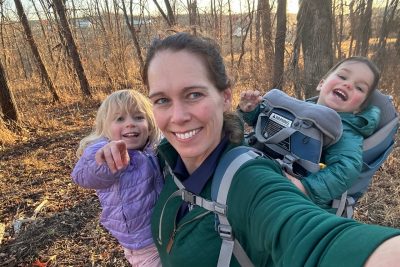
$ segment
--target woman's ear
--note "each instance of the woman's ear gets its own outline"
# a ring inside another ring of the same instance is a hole
[[[319,91],[320,91],[322,86],[324,82],[324,81],[325,80],[321,79],[318,85],[316,90]]]
[[[228,88],[223,91],[224,110],[225,112],[230,110],[231,109],[232,101],[232,92],[231,88]]]

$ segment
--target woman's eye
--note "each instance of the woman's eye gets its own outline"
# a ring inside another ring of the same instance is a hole
[[[343,80],[346,80],[346,77],[342,75],[338,74],[338,77]]]
[[[116,121],[120,122],[124,121],[124,117],[120,116],[116,118]]]
[[[196,99],[202,96],[202,94],[197,92],[193,92],[189,94],[188,97],[190,99]]]
[[[159,105],[160,105],[168,103],[168,99],[166,98],[160,98],[153,101],[155,102],[152,104]]]

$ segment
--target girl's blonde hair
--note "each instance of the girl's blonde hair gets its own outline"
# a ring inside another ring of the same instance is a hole
[[[95,124],[91,133],[80,141],[79,147],[76,153],[79,158],[82,155],[83,151],[88,145],[101,138],[110,138],[109,128],[108,127],[115,113],[120,112],[126,112],[129,114],[139,111],[144,115],[148,123],[149,131],[149,136],[148,143],[155,148],[159,141],[161,136],[160,131],[156,125],[152,110],[152,105],[148,98],[139,92],[129,89],[125,89],[116,91],[109,95],[101,104],[97,112]]]

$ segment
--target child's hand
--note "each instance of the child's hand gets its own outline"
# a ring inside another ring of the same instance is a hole
[[[114,173],[125,168],[129,162],[129,156],[126,145],[124,141],[120,140],[121,141],[112,141],[96,152],[95,158],[97,163],[100,164],[106,163],[110,169],[112,173]]]
[[[248,112],[253,111],[256,107],[262,100],[262,96],[260,95],[260,91],[256,90],[249,90],[242,92],[240,96],[239,106],[240,108],[243,112]]]

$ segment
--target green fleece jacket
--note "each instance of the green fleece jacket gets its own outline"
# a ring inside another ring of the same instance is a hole
[[[341,137],[338,142],[326,148],[322,152],[321,162],[325,164],[326,168],[302,178],[301,181],[306,190],[308,195],[312,200],[316,204],[334,214],[337,210],[331,208],[332,200],[340,198],[343,193],[350,188],[360,175],[363,162],[362,157],[362,153],[363,140],[374,132],[379,122],[380,116],[380,109],[374,106],[370,106],[362,112],[357,114],[349,113],[337,113],[340,115],[343,127],[343,132]],[[251,126],[255,126],[260,112],[259,105],[253,112],[239,112],[244,121]]]
[[[335,216],[323,210],[314,204],[293,185],[289,180],[283,177],[279,166],[271,160],[262,158],[251,160],[243,165],[235,174],[227,198],[228,211],[227,216],[236,237],[243,247],[255,266],[283,266],[288,267],[321,266],[335,266],[350,267],[363,266],[371,253],[384,241],[389,238],[400,234],[399,230],[384,227],[361,224],[355,221]],[[214,215],[200,207],[195,207],[175,225],[176,215],[182,202],[180,198],[170,196],[178,189],[170,175],[166,175],[165,185],[161,193],[153,212],[152,223],[152,233],[164,267],[176,266],[188,266],[193,267],[216,266],[221,244],[221,239],[214,227],[215,222]],[[177,157],[177,153],[168,142],[163,142],[159,148],[160,155],[167,161],[170,166],[174,166]],[[211,180],[199,195],[211,200]],[[231,266],[239,266],[234,256],[231,262]],[[231,144],[226,150],[233,149]]]

